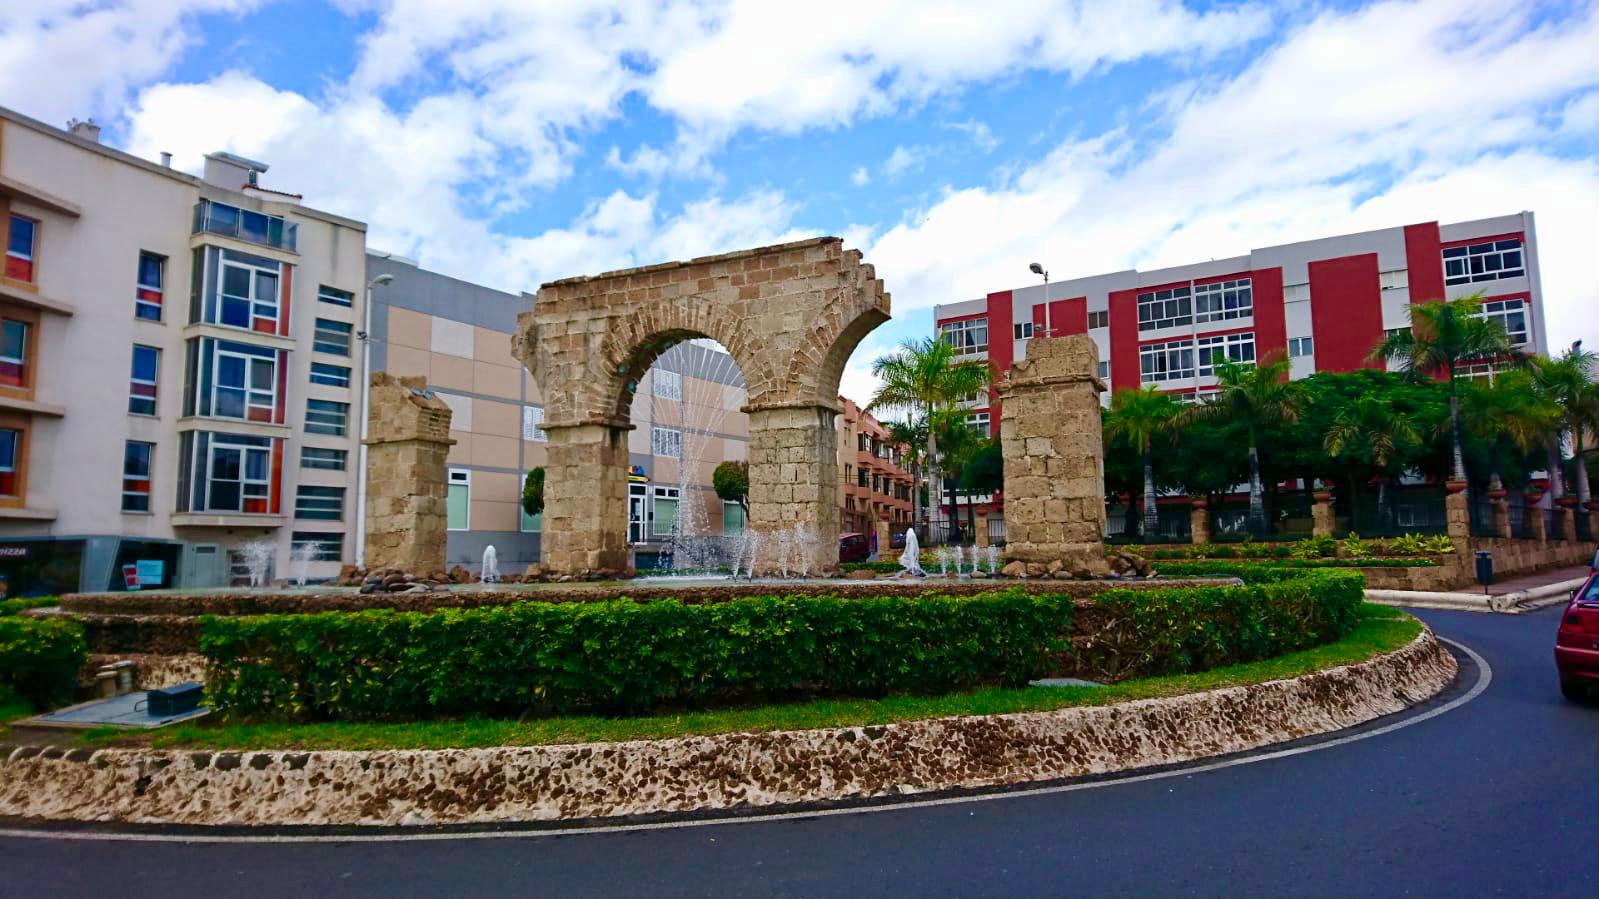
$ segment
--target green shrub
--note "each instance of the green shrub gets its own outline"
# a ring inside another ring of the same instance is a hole
[[[1285,576],[1292,577],[1307,569],[1330,569],[1432,567],[1439,564],[1430,559],[1387,558],[1368,558],[1364,559],[1294,559],[1270,560],[1253,563],[1218,560],[1199,560],[1184,562],[1157,562],[1154,566],[1157,574],[1173,577],[1238,576],[1248,580],[1251,574],[1268,571],[1290,572]]]
[[[10,616],[27,609],[54,606],[59,604],[57,597],[49,596],[45,597],[22,597],[7,599],[0,599],[0,617]]]
[[[226,714],[357,719],[532,712],[639,712],[647,709],[768,700],[800,695],[874,696],[889,692],[938,693],[985,684],[1020,685],[1046,671],[1052,655],[1065,650],[1072,607],[1070,598],[1030,595],[1012,590],[967,597],[841,599],[836,597],[758,597],[688,606],[677,601],[580,603],[528,602],[502,607],[412,613],[383,610],[309,615],[203,618],[199,650],[208,660],[208,697]]]
[[[1375,549],[1371,542],[1361,539],[1358,534],[1351,532],[1341,541],[1341,548],[1345,556],[1352,559],[1364,559],[1374,557]]]
[[[82,626],[76,622],[62,619],[32,619],[0,616],[0,687],[8,688],[37,708],[45,708],[71,698],[75,675],[85,662],[88,651]]]
[[[902,569],[898,561],[877,561],[875,562],[857,562],[841,563],[839,567],[845,573],[862,570],[868,570],[880,574],[892,574],[897,573]]]
[[[1296,542],[1292,545],[1290,556],[1295,559],[1311,559],[1335,556],[1337,547],[1337,541],[1329,535],[1309,537]]]

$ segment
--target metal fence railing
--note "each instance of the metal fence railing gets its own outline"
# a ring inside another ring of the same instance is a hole
[[[1351,517],[1351,529],[1362,536],[1383,537],[1411,534],[1435,535],[1446,534],[1448,530],[1447,515],[1444,499],[1440,497],[1409,497],[1392,502],[1390,509],[1364,508]]]
[[[1588,511],[1579,507],[1575,511],[1576,536],[1580,541],[1591,541],[1594,537],[1590,515]]]
[[[1134,544],[1139,543],[1177,543],[1188,542],[1191,538],[1189,515],[1185,509],[1157,509],[1157,520],[1155,528],[1146,534],[1142,512],[1136,509],[1130,516],[1124,506],[1107,508],[1106,539],[1108,543]]]
[[[1496,537],[1500,536],[1495,524],[1494,503],[1486,498],[1473,498],[1468,506],[1470,533],[1472,537]]]
[[[1511,528],[1511,536],[1516,539],[1531,539],[1532,535],[1531,517],[1527,506],[1523,502],[1513,501],[1508,505],[1508,510]]]
[[[1540,510],[1544,518],[1546,540],[1565,540],[1564,530],[1561,525],[1561,517],[1558,510],[1552,508]]]

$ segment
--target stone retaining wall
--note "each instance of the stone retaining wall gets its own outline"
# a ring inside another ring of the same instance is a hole
[[[0,747],[0,816],[64,820],[215,825],[374,825],[542,821],[722,810],[900,795],[955,788],[978,788],[1130,770],[1234,752],[1345,728],[1403,709],[1439,692],[1457,673],[1454,659],[1427,630],[1407,647],[1365,662],[1297,678],[1173,697],[1037,713],[914,721],[889,725],[581,745],[363,752],[224,752]]]

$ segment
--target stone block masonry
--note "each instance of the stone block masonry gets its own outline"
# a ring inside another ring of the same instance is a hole
[[[1099,353],[1087,335],[1032,339],[1026,359],[1016,363],[997,387],[1002,404],[1000,429],[1006,500],[1006,558],[1032,567],[1060,563],[1075,573],[1105,574],[1107,568],[1104,553],[1105,518],[1100,395],[1107,387],[1096,375]]]
[[[429,573],[445,569],[447,478],[447,455],[454,442],[450,437],[451,408],[427,389],[425,377],[398,377],[380,372],[371,374],[367,445],[367,473],[365,559],[370,568],[390,567],[413,573]]]
[[[538,382],[546,402],[543,428],[549,435],[543,556],[546,569],[558,574],[618,573],[627,567],[626,434],[633,391],[659,355],[683,340],[704,337],[720,342],[738,365],[747,389],[750,463],[749,528],[765,532],[801,527],[815,537],[805,545],[813,574],[835,569],[839,510],[835,426],[837,388],[847,359],[860,340],[889,317],[889,297],[871,266],[834,236],[552,282],[541,286],[531,311],[520,316],[512,350]],[[776,558],[758,558],[757,571],[774,569]]]

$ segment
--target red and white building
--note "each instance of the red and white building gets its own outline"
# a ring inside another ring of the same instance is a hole
[[[1290,356],[1292,377],[1378,366],[1367,357],[1386,331],[1409,326],[1407,307],[1412,303],[1483,293],[1485,315],[1498,317],[1512,337],[1529,352],[1547,352],[1533,212],[1448,224],[1429,222],[1256,249],[1245,255],[1149,271],[1129,270],[992,292],[983,298],[934,307],[937,331],[966,357],[985,358],[1001,373],[1022,357],[1032,336],[1087,333],[1099,347],[1100,373],[1114,391],[1152,384],[1175,394],[1202,396],[1216,384],[1212,369],[1217,359],[1253,360],[1278,351]],[[972,404],[973,422],[998,433],[997,397]]]

